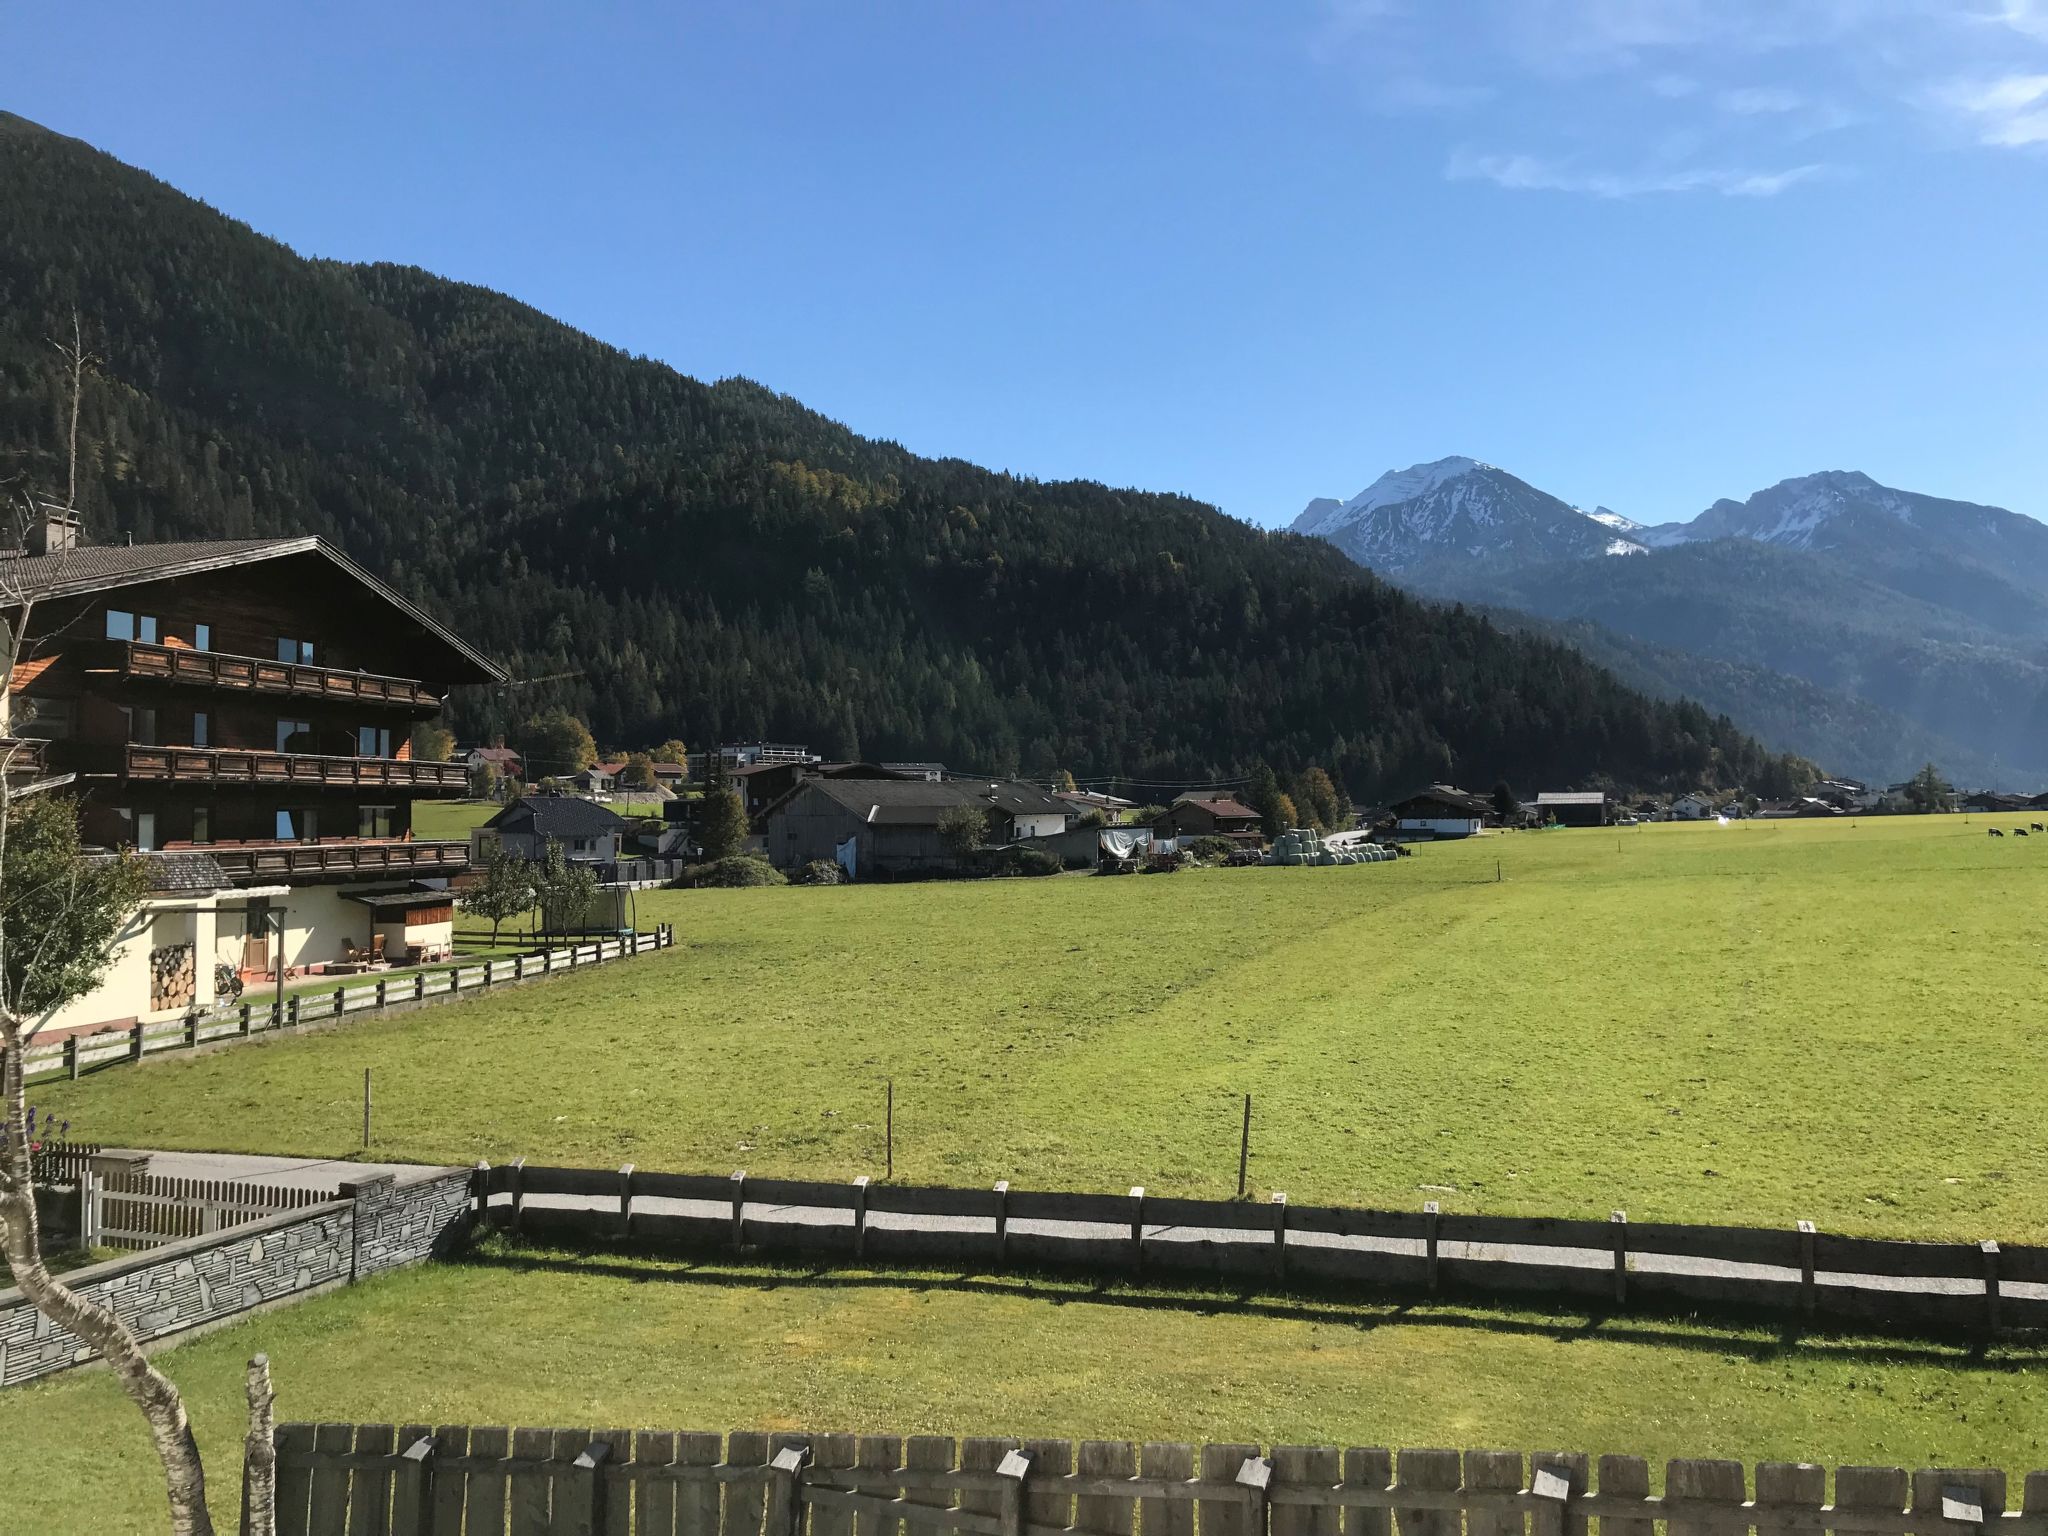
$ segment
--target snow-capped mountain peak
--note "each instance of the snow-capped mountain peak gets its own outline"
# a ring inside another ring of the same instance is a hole
[[[1612,513],[1586,514],[1486,462],[1464,456],[1453,456],[1385,473],[1348,502],[1318,497],[1292,524],[1295,531],[1328,539],[1359,562],[1384,571],[1397,571],[1436,561],[1511,557],[1527,561],[1642,552],[1633,523]]]

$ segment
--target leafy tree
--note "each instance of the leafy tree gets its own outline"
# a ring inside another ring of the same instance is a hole
[[[1303,825],[1298,809],[1292,798],[1282,792],[1278,797],[1275,808],[1276,814],[1283,828],[1296,828]]]
[[[1496,782],[1491,797],[1495,813],[1503,822],[1510,821],[1518,817],[1522,806],[1505,779]]]
[[[467,792],[470,798],[480,800],[494,799],[499,791],[502,776],[495,764],[488,761],[481,761],[467,772]]]
[[[557,708],[532,717],[520,729],[523,760],[529,772],[543,772],[549,776],[564,777],[591,766],[599,759],[595,743],[588,726],[564,709]]]
[[[672,738],[664,741],[654,748],[652,755],[654,762],[673,763],[687,773],[688,765],[688,751],[683,741]]]
[[[1932,762],[1928,762],[1907,782],[1902,793],[1910,809],[1920,813],[1930,813],[1947,809],[1950,802],[1951,789]]]
[[[656,784],[652,758],[647,752],[635,752],[627,756],[620,778],[621,784],[626,787],[652,790]]]
[[[1056,790],[1060,792],[1071,793],[1077,792],[1078,787],[1073,774],[1068,770],[1062,769],[1056,777],[1055,784]]]
[[[697,809],[695,835],[707,863],[739,856],[750,829],[743,802],[738,792],[726,787],[708,787]]]
[[[536,896],[535,871],[531,862],[494,839],[484,846],[480,881],[464,890],[458,900],[462,912],[491,922],[491,945],[496,948],[503,921],[521,916],[533,908]]]
[[[988,817],[982,808],[970,805],[956,805],[941,812],[937,822],[937,834],[943,846],[956,858],[964,862],[987,842],[989,834]]]
[[[455,737],[447,727],[435,721],[428,721],[415,726],[411,736],[411,754],[417,760],[431,762],[446,762],[451,759],[455,745]]]
[[[1339,830],[1350,820],[1348,797],[1342,796],[1326,771],[1315,765],[1304,771],[1294,786],[1293,797],[1318,828],[1327,831]]]
[[[586,921],[597,898],[599,884],[596,872],[588,863],[570,860],[558,839],[548,839],[541,860],[529,866],[534,898],[541,911],[544,926],[551,934],[559,927],[565,930],[580,926]]]

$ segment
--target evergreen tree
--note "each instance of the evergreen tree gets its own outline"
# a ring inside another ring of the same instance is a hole
[[[1246,795],[1246,804],[1260,815],[1263,832],[1268,839],[1277,837],[1292,825],[1291,805],[1286,805],[1277,776],[1267,764],[1260,762],[1252,769]]]
[[[742,852],[750,828],[740,794],[721,783],[707,787],[697,809],[695,835],[706,862],[736,856]]]
[[[1496,782],[1491,795],[1493,808],[1497,816],[1504,822],[1511,821],[1519,817],[1521,806],[1510,785],[1504,779]]]

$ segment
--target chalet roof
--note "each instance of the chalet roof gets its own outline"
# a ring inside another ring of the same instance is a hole
[[[13,591],[30,591],[41,601],[238,567],[289,556],[316,555],[327,560],[451,648],[480,673],[476,681],[505,681],[506,673],[438,621],[341,552],[314,536],[280,539],[203,541],[121,546],[82,545],[71,550],[49,555],[8,554],[0,557],[0,609],[16,606],[4,594]]]
[[[344,893],[344,898],[380,911],[412,911],[451,905],[456,894],[448,889],[416,886],[403,889]]]
[[[1398,814],[1412,807],[1425,805],[1445,807],[1460,815],[1483,817],[1492,810],[1491,802],[1449,785],[1431,784],[1394,803],[1390,808]]]
[[[200,895],[232,888],[234,883],[213,856],[204,852],[158,851],[135,855],[142,861],[148,877],[148,893],[154,895]],[[108,854],[88,856],[94,862],[116,856]]]
[[[955,780],[937,783],[919,779],[854,779],[815,777],[804,779],[798,790],[820,792],[868,822],[920,825],[935,822],[945,810],[962,805],[996,809],[1010,815],[1056,813],[1065,815],[1067,804],[1032,786],[1008,781]],[[792,801],[788,800],[770,809],[770,814]]]
[[[522,762],[520,754],[515,750],[508,747],[488,746],[458,750],[455,756],[459,758],[474,756],[485,762],[497,764]]]
[[[1219,819],[1233,819],[1258,818],[1259,812],[1232,798],[1207,798],[1183,797],[1176,805],[1192,805]]]
[[[544,795],[526,797],[513,801],[483,825],[498,831],[552,838],[601,836],[624,829],[626,822],[606,807],[573,796]]]

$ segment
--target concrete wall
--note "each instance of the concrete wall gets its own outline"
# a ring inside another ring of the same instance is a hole
[[[343,1200],[286,1213],[218,1234],[188,1239],[73,1272],[64,1278],[75,1290],[114,1309],[145,1343],[229,1318],[259,1306],[302,1297],[445,1252],[467,1232],[469,1173],[458,1169],[399,1185],[388,1175],[344,1187]],[[95,1359],[92,1349],[45,1318],[15,1289],[0,1291],[0,1386],[33,1379]]]

